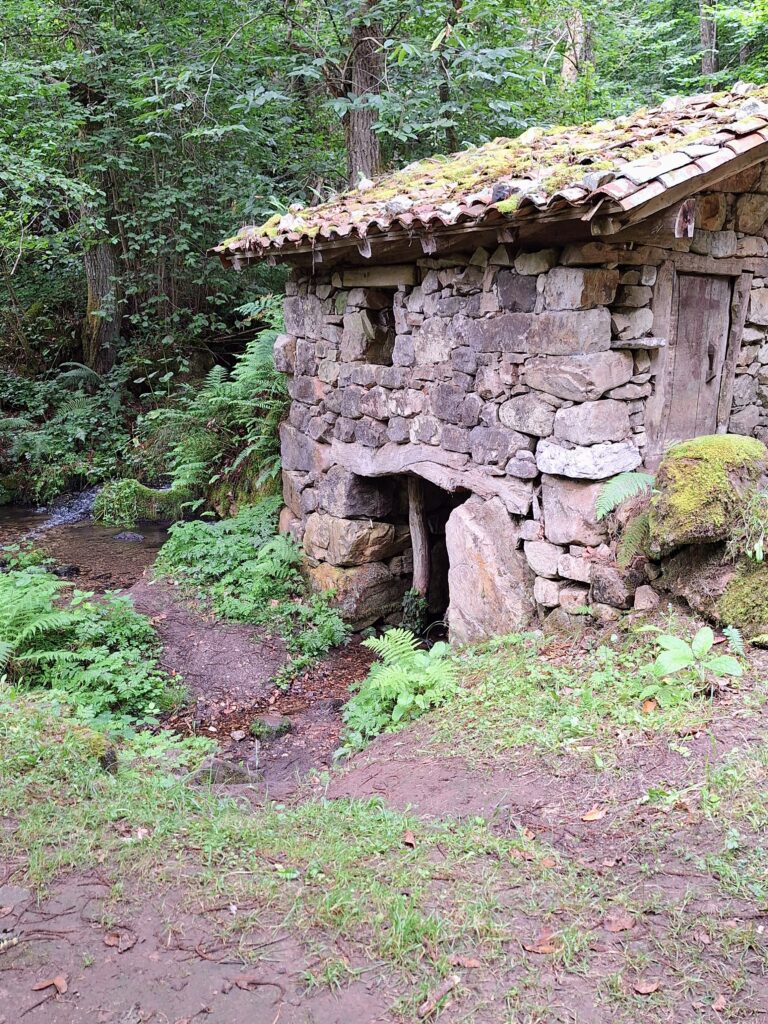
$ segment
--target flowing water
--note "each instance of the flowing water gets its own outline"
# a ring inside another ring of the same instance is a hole
[[[90,515],[96,491],[90,490],[60,499],[49,509],[35,509],[17,506],[0,506],[0,547],[32,540],[36,547],[54,560],[57,574],[72,581],[80,589],[100,591],[128,588],[133,585],[156,559],[158,551],[167,537],[167,527],[153,523],[143,523],[130,531],[117,527],[108,527],[94,521]]]

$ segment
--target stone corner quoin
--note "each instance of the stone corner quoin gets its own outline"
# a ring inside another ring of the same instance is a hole
[[[613,561],[605,526],[595,519],[595,501],[605,479],[646,465],[659,421],[668,339],[659,336],[660,306],[665,300],[662,269],[674,264],[677,273],[728,274],[733,286],[749,263],[748,304],[736,352],[727,355],[727,409],[718,429],[767,439],[768,435],[768,294],[762,268],[768,252],[768,176],[760,169],[741,194],[723,188],[696,197],[696,229],[691,240],[649,231],[649,240],[621,246],[603,240],[523,252],[502,245],[493,251],[477,247],[447,259],[420,258],[397,285],[390,265],[377,284],[377,267],[370,266],[367,287],[344,287],[344,273],[293,271],[285,301],[285,332],[275,344],[276,365],[290,377],[291,412],[281,428],[284,508],[280,526],[304,546],[310,576],[319,588],[333,587],[345,615],[358,627],[396,614],[412,581],[413,559],[408,524],[408,476],[415,476],[454,498],[441,534],[446,554],[451,635],[460,641],[520,629],[557,608],[571,616],[586,604],[605,609],[631,607],[634,592],[653,581],[620,574]]]

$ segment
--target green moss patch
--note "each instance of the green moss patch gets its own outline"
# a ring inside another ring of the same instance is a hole
[[[727,586],[718,603],[717,610],[720,620],[724,623],[738,627],[749,638],[768,633],[768,562],[758,563],[745,559],[739,567],[736,575]]]
[[[191,499],[189,489],[175,486],[165,491],[148,487],[133,479],[123,479],[106,485],[98,494],[94,503],[93,516],[108,525],[132,527],[139,521],[176,520],[183,518],[183,506]]]
[[[650,530],[653,553],[664,554],[690,543],[712,542],[724,539],[728,535],[744,496],[756,483],[768,463],[768,449],[759,440],[739,435],[709,435],[676,444],[668,451],[659,469],[656,482],[657,493],[651,504]]]

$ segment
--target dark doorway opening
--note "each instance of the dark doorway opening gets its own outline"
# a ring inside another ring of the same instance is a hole
[[[464,490],[449,492],[419,477],[411,476],[408,480],[408,512],[414,558],[413,589],[424,600],[422,630],[429,641],[444,637],[447,633],[446,616],[450,600],[449,585],[449,561],[446,543],[446,524],[452,512],[470,497],[471,492]]]

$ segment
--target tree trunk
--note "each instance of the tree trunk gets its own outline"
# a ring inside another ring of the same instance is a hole
[[[357,23],[352,27],[351,40],[350,69],[348,84],[354,106],[346,113],[345,121],[348,179],[352,186],[356,186],[361,176],[372,178],[381,170],[381,152],[379,139],[373,129],[378,117],[375,107],[370,104],[369,98],[380,94],[383,75],[383,34],[381,26],[377,21],[370,24]]]
[[[111,243],[105,239],[95,243],[84,251],[84,267],[87,285],[87,304],[82,334],[83,362],[98,373],[105,373],[114,365],[120,330],[116,289],[117,271],[115,258]]]
[[[701,70],[703,75],[710,75],[719,71],[718,60],[715,13],[716,7],[716,0],[700,0],[699,6],[700,16],[699,20],[701,47]]]
[[[586,52],[587,40],[587,31],[584,17],[581,11],[576,9],[566,22],[566,45],[561,72],[561,81],[567,85],[577,81]]]

